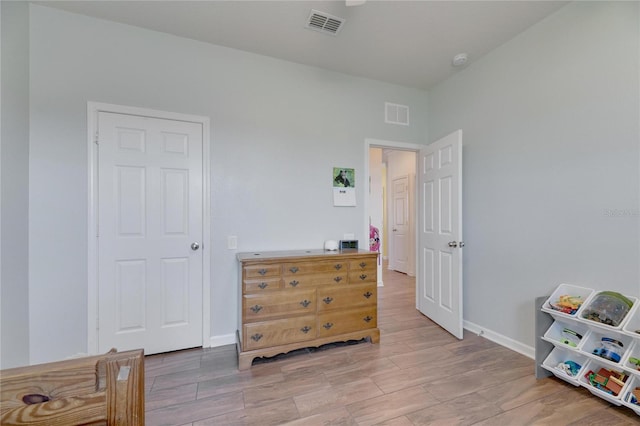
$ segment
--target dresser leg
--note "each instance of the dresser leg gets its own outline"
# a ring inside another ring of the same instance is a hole
[[[375,329],[370,336],[371,342],[372,344],[376,344],[380,342],[380,334],[379,329]]]
[[[242,370],[246,370],[250,368],[252,364],[252,360],[256,357],[252,355],[251,356],[245,355],[240,353],[238,356],[238,369],[242,371]]]

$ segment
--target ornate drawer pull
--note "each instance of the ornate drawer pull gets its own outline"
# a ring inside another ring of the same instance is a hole
[[[362,262],[358,265],[362,268],[364,268],[367,264],[364,262]]]
[[[264,276],[267,273],[267,269],[262,269],[258,270],[258,272],[259,274]]]
[[[324,324],[323,327],[328,330],[333,326],[333,323],[327,322],[329,323]]]
[[[337,270],[339,270],[343,267],[342,266],[341,264],[337,264],[333,267]]]
[[[256,342],[258,342],[263,336],[262,334],[258,333],[255,334],[251,336],[252,337],[250,338]]]
[[[268,285],[266,282],[262,282],[257,286],[260,288],[264,290]]]
[[[311,303],[311,302],[305,299],[306,300],[301,301],[300,304],[301,305],[305,308],[309,306]]]
[[[299,283],[299,281],[295,280],[294,280],[289,283],[289,284],[294,287],[296,287]]]
[[[334,281],[338,283],[343,279],[342,277],[338,276],[334,278]]]
[[[306,334],[311,330],[311,328],[307,326],[305,326],[299,330]]]
[[[371,316],[365,316],[367,317],[363,318],[364,321],[368,323],[373,319]]]
[[[254,313],[258,313],[263,307],[259,305],[254,305],[254,306],[250,308]]]
[[[358,277],[362,280],[364,280],[368,277],[367,276],[366,274],[362,274]]]
[[[328,296],[323,299],[324,303],[329,304],[333,301],[333,298]]]
[[[290,270],[289,268],[290,272],[295,273],[299,271],[299,268],[294,266],[295,267],[291,267]]]
[[[368,299],[374,294],[368,291],[362,295],[364,296],[364,297]]]

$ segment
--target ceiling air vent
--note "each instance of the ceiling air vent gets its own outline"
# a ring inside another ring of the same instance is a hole
[[[306,28],[332,35],[336,35],[341,29],[345,21],[344,19],[322,12],[312,9],[306,24]]]

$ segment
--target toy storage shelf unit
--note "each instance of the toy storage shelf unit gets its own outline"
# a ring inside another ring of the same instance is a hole
[[[539,378],[553,375],[575,386],[582,386],[595,395],[615,405],[628,407],[640,416],[640,312],[638,298],[613,292],[603,291],[567,284],[560,284],[550,297],[536,299],[536,376]],[[573,301],[582,301],[579,306],[561,308],[560,301],[563,296],[571,296]]]

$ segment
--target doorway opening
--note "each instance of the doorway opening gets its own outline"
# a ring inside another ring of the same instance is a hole
[[[415,287],[418,266],[416,259],[417,227],[415,226],[417,215],[416,171],[417,157],[421,145],[393,141],[366,139],[365,146],[367,160],[365,173],[368,178],[368,191],[365,200],[365,210],[367,230],[365,235],[372,235],[373,230],[379,234],[379,249],[380,255],[378,265],[379,286],[384,286],[384,277],[391,273],[405,273]]]
[[[387,259],[388,269],[406,274],[412,277],[416,277],[415,246],[416,241],[415,228],[415,179],[416,153],[411,151],[403,151],[387,149],[382,149],[382,167],[386,172],[386,178],[382,188],[386,188],[383,201],[387,208],[383,210],[383,233],[386,237],[385,252],[382,257]],[[374,206],[370,205],[370,210],[374,210]],[[379,148],[371,148],[375,150]]]

